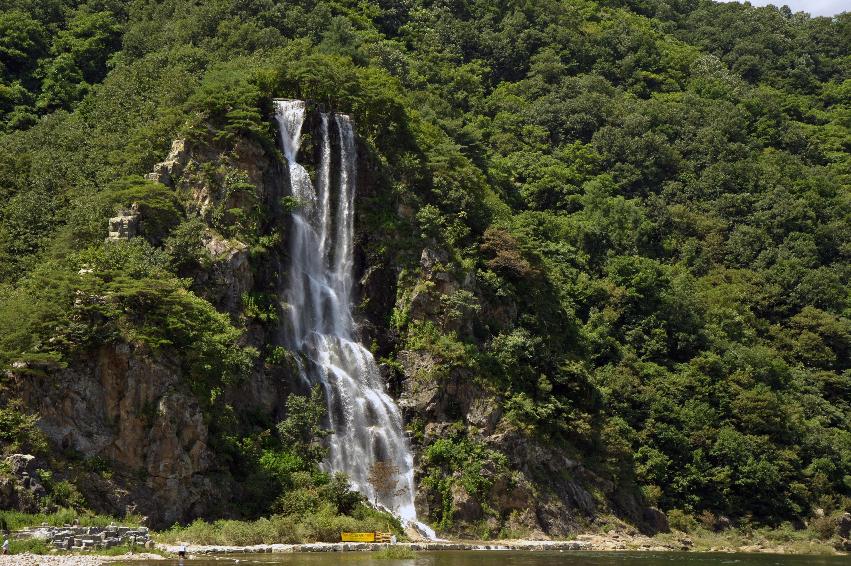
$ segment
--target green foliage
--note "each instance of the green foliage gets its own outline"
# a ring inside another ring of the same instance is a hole
[[[57,481],[50,470],[37,470],[38,476],[47,493],[47,495],[45,503],[47,507],[53,506],[68,509],[82,509],[85,505],[85,499],[74,484],[68,480]]]
[[[171,264],[178,273],[184,273],[200,267],[208,266],[211,258],[208,250],[204,247],[203,240],[206,228],[206,224],[197,216],[192,216],[175,227],[164,241],[164,249],[170,258]]]
[[[10,542],[9,550],[11,554],[19,554],[26,553],[38,555],[43,555],[50,554],[54,549],[50,542],[44,539],[36,538],[28,538],[26,539],[18,539],[13,542]]]
[[[43,523],[53,526],[60,527],[69,524],[73,524],[75,520],[82,526],[106,527],[110,525],[137,526],[141,525],[142,517],[135,515],[128,515],[123,518],[119,518],[85,512],[81,512],[67,508],[61,508],[54,512],[46,514],[30,514],[17,511],[7,510],[0,511],[0,517],[6,524],[11,531],[20,530],[25,528],[39,526]]]
[[[206,73],[198,89],[187,101],[186,112],[202,112],[205,118],[205,123],[217,128],[216,139],[231,141],[238,135],[253,136],[260,140],[269,139],[269,124],[264,121],[260,111],[262,96],[260,88],[252,77],[246,77],[244,70],[246,61],[237,61],[229,64],[222,64]],[[197,130],[195,134],[204,138],[204,130]],[[199,128],[207,128],[199,123]]]
[[[121,23],[122,14],[111,9],[98,9],[93,5],[51,1],[47,9],[39,9],[17,3],[5,6],[0,14],[0,34],[3,38],[0,44],[0,130],[12,130],[30,127],[36,120],[36,113],[41,114],[61,108],[68,108],[79,102],[93,86],[105,77],[110,56],[120,47]]]
[[[93,203],[96,209],[90,212],[89,221],[86,225],[77,224],[71,228],[76,241],[82,243],[92,243],[100,239],[104,232],[105,224],[102,218],[125,212],[130,212],[134,207],[140,216],[140,235],[156,244],[160,243],[180,221],[181,213],[177,199],[172,191],[160,184],[136,178],[128,178],[113,182],[97,194],[97,202]]]
[[[253,293],[243,293],[242,300],[245,316],[251,318],[258,320],[264,323],[273,323],[277,321],[278,317],[278,308],[275,302],[267,294]],[[275,358],[283,358],[280,355]]]
[[[388,514],[368,509],[362,506],[355,509],[352,515],[337,515],[330,507],[326,506],[317,511],[303,517],[291,515],[276,515],[249,522],[219,520],[211,524],[199,519],[184,528],[176,524],[169,530],[153,534],[157,541],[166,543],[187,542],[193,544],[215,544],[238,545],[321,542],[339,542],[341,532],[362,532],[383,531],[390,527],[392,531],[398,535],[402,534],[401,526],[395,518]]]
[[[406,347],[411,350],[422,350],[434,354],[443,362],[438,369],[441,373],[437,377],[444,375],[448,368],[455,367],[470,367],[476,363],[474,349],[468,344],[461,342],[455,333],[445,334],[432,321],[416,321],[408,327]]]
[[[0,320],[4,333],[0,348],[5,364],[13,361],[56,362],[66,360],[76,352],[100,341],[122,340],[146,344],[155,349],[170,348],[185,352],[182,359],[188,380],[199,393],[216,384],[235,382],[248,372],[256,355],[254,350],[235,345],[241,331],[232,326],[227,316],[218,312],[207,302],[187,290],[187,283],[167,274],[168,257],[141,240],[127,242],[105,243],[81,253],[62,264],[52,264],[34,273],[19,291],[0,302]]]
[[[246,348],[234,347],[241,333],[230,324],[227,316],[217,312],[210,304],[186,290],[184,284],[178,280],[130,279],[119,275],[106,286],[109,300],[106,305],[95,307],[99,313],[113,319],[118,331],[125,340],[143,342],[155,348],[173,347],[186,352],[184,359],[190,379],[196,380],[199,388],[220,380],[226,383],[235,381],[245,376],[250,368],[256,353]]]
[[[0,407],[0,448],[3,454],[25,453],[40,454],[47,452],[47,441],[42,432],[37,426],[38,415],[27,414],[21,411],[20,407],[12,406]]]
[[[503,453],[490,449],[478,442],[465,438],[455,438],[441,438],[426,447],[422,456],[422,465],[429,471],[429,475],[422,480],[422,485],[430,490],[437,501],[431,518],[438,528],[447,529],[451,527],[453,522],[452,501],[453,484],[457,482],[472,497],[487,507],[491,489],[498,477],[508,477],[509,473],[507,458]]]
[[[667,513],[669,525],[672,529],[678,530],[687,533],[691,532],[698,527],[698,522],[691,516],[679,509],[672,509]]]
[[[324,459],[325,449],[321,443],[321,439],[331,433],[322,427],[323,419],[326,413],[326,405],[322,391],[319,386],[314,386],[309,396],[291,395],[287,398],[286,406],[287,410],[286,418],[275,425],[283,446],[296,455],[308,466],[316,465]]]

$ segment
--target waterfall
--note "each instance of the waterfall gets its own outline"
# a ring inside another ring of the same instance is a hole
[[[288,346],[301,354],[300,371],[306,383],[321,385],[324,391],[330,428],[329,455],[323,466],[327,471],[346,473],[354,489],[393,512],[406,523],[415,525],[433,539],[434,531],[416,521],[414,498],[413,456],[404,431],[400,410],[387,392],[372,354],[356,340],[352,315],[354,208],[356,181],[356,148],[351,118],[342,114],[322,114],[319,141],[320,156],[315,189],[305,168],[297,162],[305,111],[304,101],[275,100],[276,115],[283,151],[288,163],[292,194],[300,203],[292,215],[293,227],[290,239],[290,260],[289,284],[282,298],[288,311]],[[396,488],[377,491],[369,480],[370,472],[378,461],[384,469],[398,468]],[[332,179],[331,121],[339,142],[336,166],[336,179]]]

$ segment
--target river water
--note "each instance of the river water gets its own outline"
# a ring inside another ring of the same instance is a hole
[[[335,552],[251,555],[236,557],[222,557],[218,559],[194,559],[185,562],[185,566],[232,566],[235,562],[242,566],[429,566],[556,566],[560,565],[581,566],[779,566],[850,566],[851,561],[848,557],[832,556],[799,556],[764,554],[727,554],[672,552],[593,552],[575,551],[551,552],[511,551],[442,551],[438,552],[419,552],[413,559],[383,559],[374,557],[370,552]],[[178,561],[153,561],[143,563],[147,566],[171,566]]]

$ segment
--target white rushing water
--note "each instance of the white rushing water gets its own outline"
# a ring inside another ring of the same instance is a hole
[[[293,215],[293,227],[290,239],[290,261],[289,284],[283,296],[289,316],[288,342],[291,347],[302,354],[301,370],[303,378],[310,384],[322,384],[328,405],[328,417],[331,430],[326,471],[346,473],[354,488],[434,539],[433,531],[417,521],[414,500],[413,456],[404,431],[400,409],[387,393],[373,355],[356,340],[352,315],[354,204],[356,181],[356,151],[352,121],[344,114],[321,114],[320,155],[315,189],[307,171],[297,161],[305,112],[304,101],[275,100],[276,114],[283,150],[288,163],[292,194],[300,203]],[[378,461],[383,469],[398,469],[395,488],[377,492],[369,480],[370,472]],[[338,139],[336,156],[332,155],[331,131]],[[332,180],[332,158],[336,174]]]

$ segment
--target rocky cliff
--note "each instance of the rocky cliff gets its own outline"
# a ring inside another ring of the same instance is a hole
[[[9,374],[11,386],[4,394],[21,400],[34,413],[55,454],[41,463],[45,469],[63,458],[78,462],[57,475],[73,479],[91,508],[111,514],[140,513],[156,528],[201,517],[239,516],[252,513],[237,504],[246,494],[246,477],[220,440],[226,427],[248,433],[281,420],[287,395],[299,389],[291,364],[271,360],[270,352],[282,349],[280,292],[286,282],[288,221],[285,171],[278,150],[246,135],[220,142],[209,138],[175,140],[168,155],[145,178],[173,190],[195,245],[193,260],[179,266],[193,292],[211,303],[241,330],[240,344],[261,353],[249,374],[215,392],[228,415],[211,411],[208,391],[193,390],[183,361],[187,352],[119,340],[86,350],[65,367],[49,367],[50,379],[41,379],[31,366]],[[506,395],[464,361],[463,342],[484,345],[499,330],[513,327],[523,307],[514,299],[489,297],[476,271],[461,264],[434,240],[415,240],[415,249],[400,244],[398,226],[413,228],[415,211],[388,192],[378,160],[366,145],[360,143],[356,215],[358,302],[357,323],[362,340],[379,353],[388,387],[400,400],[417,455],[417,505],[420,516],[458,534],[474,536],[517,534],[539,537],[567,535],[602,513],[615,512],[639,524],[645,524],[640,497],[618,488],[583,465],[576,451],[543,442],[506,410]],[[124,216],[111,219],[111,241],[142,237],[147,219],[136,205]],[[303,162],[309,167],[317,161],[310,131],[318,123],[314,112],[306,125]],[[376,227],[376,215],[393,215],[394,231]],[[516,257],[520,269],[534,269]]]

